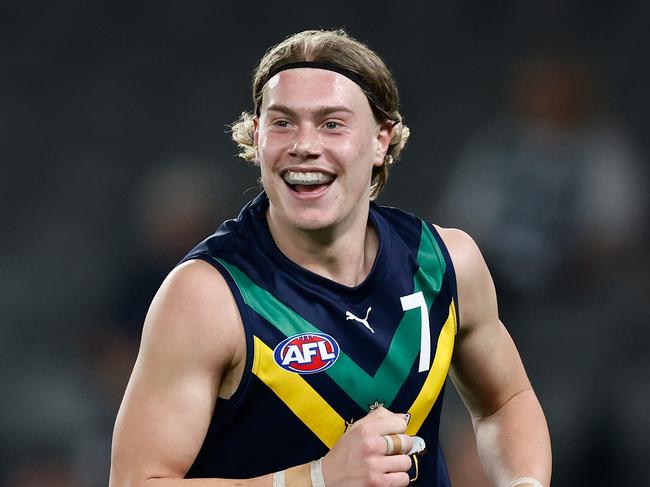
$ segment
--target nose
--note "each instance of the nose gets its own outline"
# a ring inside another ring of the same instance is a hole
[[[302,125],[296,132],[295,138],[289,152],[290,155],[304,159],[313,159],[319,157],[321,149],[318,135],[314,127],[307,125]]]

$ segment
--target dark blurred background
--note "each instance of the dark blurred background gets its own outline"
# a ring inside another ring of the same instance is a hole
[[[242,110],[250,110],[250,76],[266,48],[300,29],[341,27],[376,50],[392,69],[402,92],[402,111],[413,135],[379,203],[401,207],[442,225],[463,227],[477,239],[493,272],[500,298],[502,318],[515,338],[549,420],[554,446],[554,485],[641,485],[648,479],[650,423],[648,194],[650,6],[644,1],[547,0],[403,2],[223,2],[162,0],[154,2],[3,2],[0,8],[0,373],[4,391],[0,409],[0,485],[13,487],[52,486],[99,486],[107,484],[112,426],[137,350],[142,323],[149,301],[166,273],[195,244],[258,193],[257,170],[238,160],[226,129]],[[452,475],[458,487],[487,485],[478,468],[469,419],[451,386],[447,389],[442,438]]]

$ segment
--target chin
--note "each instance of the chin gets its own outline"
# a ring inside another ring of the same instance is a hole
[[[289,216],[288,220],[297,228],[304,231],[317,231],[326,229],[335,225],[336,219],[331,215],[324,214],[321,212],[310,211],[297,215]]]

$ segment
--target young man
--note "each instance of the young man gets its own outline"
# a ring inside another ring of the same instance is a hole
[[[495,486],[550,485],[550,443],[545,419],[511,338],[499,320],[494,287],[482,256],[473,241],[461,231],[437,228],[399,210],[380,207],[371,202],[385,184],[388,168],[409,137],[398,110],[397,89],[388,69],[373,52],[341,31],[308,31],[294,35],[267,52],[256,71],[253,89],[255,114],[244,114],[232,130],[244,157],[259,165],[264,192],[191,252],[164,282],[146,318],[140,352],[116,422],[110,486],[242,485],[261,486],[360,486],[449,485],[438,437],[442,392],[448,370],[472,415],[483,466]],[[414,435],[426,441],[427,451],[409,455],[419,444]]]

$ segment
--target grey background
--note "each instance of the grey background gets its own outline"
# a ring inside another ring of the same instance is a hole
[[[360,2],[160,2],[4,2],[0,7],[0,370],[5,392],[0,407],[0,482],[4,485],[106,485],[111,428],[130,367],[152,285],[192,246],[257,193],[257,170],[236,159],[226,126],[250,106],[250,76],[267,47],[302,29],[342,27],[381,54],[400,86],[402,112],[413,134],[379,201],[453,227],[453,218],[435,210],[450,174],[473,135],[507,110],[512,66],[540,52],[571,54],[589,65],[601,97],[600,110],[629,140],[643,169],[647,169],[648,136],[650,16],[647,2],[528,1]],[[648,340],[647,211],[639,221],[639,244],[632,249],[631,263],[606,262],[605,286],[586,292],[515,296],[503,311],[548,415],[554,441],[555,485],[622,485],[647,471]],[[176,208],[198,194],[196,206],[188,203],[186,217],[209,209],[176,248],[146,266],[142,256],[156,254],[143,230],[150,207]],[[450,467],[471,470],[475,464],[466,440],[467,419],[452,394],[443,414]],[[458,475],[457,485],[482,485],[480,480],[467,481]],[[188,176],[185,189],[172,185]]]

